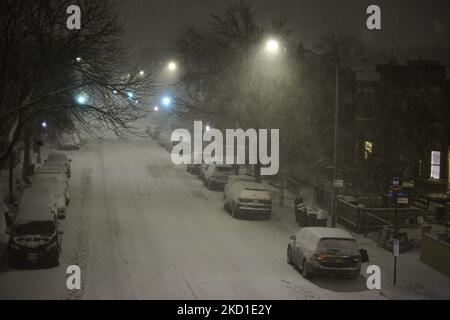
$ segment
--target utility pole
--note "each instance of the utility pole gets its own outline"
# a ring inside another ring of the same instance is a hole
[[[394,265],[394,270],[393,283],[394,287],[396,286],[397,278],[397,254],[396,249],[398,246],[398,203],[397,205],[398,197],[398,192],[394,190],[394,234],[393,245]]]
[[[336,202],[337,192],[337,188],[336,184],[337,176],[337,152],[338,130],[338,122],[339,100],[339,77],[340,73],[338,60],[335,61],[336,75],[335,83],[336,89],[335,97],[335,101],[334,130],[334,138],[333,161],[333,182],[332,187],[331,222],[331,226],[335,229],[337,222]]]

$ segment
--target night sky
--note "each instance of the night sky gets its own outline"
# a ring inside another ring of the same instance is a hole
[[[340,32],[361,35],[363,39],[370,42],[380,48],[396,48],[413,47],[419,45],[443,45],[448,43],[450,38],[450,0],[377,0],[373,1],[361,0],[250,0],[256,14],[257,21],[263,25],[268,25],[273,17],[281,15],[289,15],[289,28],[293,30],[293,38],[309,46],[313,44],[321,34],[332,32]],[[210,13],[218,13],[229,4],[238,1],[222,0],[125,0],[122,13],[130,31],[126,40],[133,46],[134,52],[140,52],[141,48],[152,47],[172,47],[182,31],[189,26],[194,26],[199,29],[205,26],[210,19]],[[382,11],[382,31],[369,31],[365,28],[366,14],[366,7],[371,4],[376,4],[380,6]]]

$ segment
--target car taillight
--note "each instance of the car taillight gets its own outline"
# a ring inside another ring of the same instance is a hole
[[[329,255],[325,254],[315,254],[314,256],[315,260],[320,261],[318,262],[323,262],[327,261],[330,257]]]

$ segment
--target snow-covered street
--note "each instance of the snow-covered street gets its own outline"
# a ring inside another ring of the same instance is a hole
[[[70,184],[72,199],[64,222],[63,249],[60,267],[47,269],[14,269],[4,264],[0,271],[0,299],[240,299],[382,299],[378,293],[367,289],[364,276],[354,280],[319,279],[305,280],[298,271],[286,263],[286,248],[291,230],[274,218],[269,221],[234,220],[223,208],[223,193],[206,189],[197,177],[186,172],[185,167],[172,164],[170,154],[149,138],[135,138],[124,142],[112,139],[89,143],[82,150],[68,152],[73,160]],[[82,273],[82,291],[69,291],[66,287],[66,268],[70,265],[80,265]]]

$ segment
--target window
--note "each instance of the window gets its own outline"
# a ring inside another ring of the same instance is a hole
[[[441,152],[439,151],[432,151],[431,154],[431,173],[430,177],[433,179],[438,179],[440,178],[440,174],[441,156]]]
[[[364,150],[364,156],[365,160],[368,160],[370,156],[373,152],[373,143],[369,141],[365,141]]]

